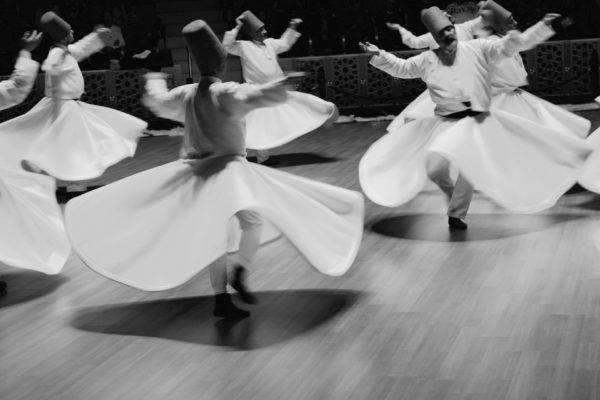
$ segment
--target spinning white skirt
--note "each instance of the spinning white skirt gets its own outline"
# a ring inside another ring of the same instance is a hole
[[[377,204],[390,207],[398,206],[412,199],[422,190],[427,178],[426,162],[430,153],[437,153],[451,162],[477,189],[502,206],[515,212],[527,213],[540,211],[550,207],[576,182],[587,159],[594,149],[586,141],[503,111],[495,110],[480,122],[474,117],[453,120],[439,117],[432,117],[413,121],[386,135],[372,145],[360,161],[359,172],[360,183],[367,196]]]
[[[428,90],[425,90],[402,110],[400,114],[394,118],[387,128],[387,132],[392,132],[409,122],[416,119],[425,118],[434,116],[435,103],[431,99]]]
[[[197,160],[193,164],[180,160],[137,174],[77,197],[68,203],[65,212],[67,230],[74,249],[89,267],[106,277],[136,288],[149,291],[167,290],[183,284],[222,255],[228,250],[228,231],[231,218],[240,210],[254,210],[278,229],[317,270],[325,274],[337,276],[346,272],[355,259],[361,240],[363,229],[364,200],[360,193],[310,180],[247,162],[239,156],[228,162],[225,158]]]
[[[501,110],[558,130],[564,133],[573,135],[580,138],[586,138],[592,125],[589,120],[520,89],[499,92],[492,95],[491,110]],[[390,133],[404,124],[412,120],[434,116],[435,103],[432,101],[428,91],[425,91],[406,107],[389,125],[387,129]]]
[[[257,150],[264,150],[283,145],[330,122],[333,118],[337,117],[337,108],[333,103],[325,101],[318,97],[303,92],[290,91],[286,102],[278,106],[261,108],[252,111],[245,117],[246,127],[246,148]]]
[[[595,150],[594,152],[587,162],[583,172],[578,181],[579,184],[590,191],[600,194],[600,127],[591,134],[589,136],[586,140]]]
[[[43,175],[20,171],[7,170],[2,168],[0,172],[0,225],[0,261],[10,266],[34,270],[48,274],[56,274],[60,272],[70,254],[70,245],[65,230],[61,211],[56,201],[55,194],[55,182],[53,178]]]
[[[25,114],[0,125],[0,142],[3,148],[0,158],[0,165],[10,168],[21,168],[20,164],[23,159],[58,179],[72,181],[90,179],[100,176],[110,166],[126,158],[134,155],[138,140],[147,126],[146,122],[130,115],[110,108],[93,105],[73,100],[62,101],[57,119],[52,123],[52,100],[44,97],[35,107]]]
[[[565,133],[571,134],[584,139],[588,136],[591,125],[589,120],[567,110],[521,89],[517,89],[508,92],[504,91],[499,93],[494,93],[492,97],[492,109],[498,109],[537,122],[542,125],[551,127]]]

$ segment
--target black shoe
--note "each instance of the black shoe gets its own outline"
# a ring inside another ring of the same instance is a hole
[[[469,227],[468,226],[464,221],[459,218],[452,217],[448,217],[448,224],[450,229],[461,230],[465,230]]]
[[[226,293],[215,295],[215,300],[213,315],[217,317],[228,319],[242,319],[250,316],[250,312],[245,310],[240,309],[233,304],[230,294]]]
[[[270,167],[274,167],[279,165],[279,162],[274,159],[271,157],[261,162],[258,163],[261,165]]]
[[[257,300],[255,296],[249,291],[246,285],[246,275],[247,271],[244,267],[240,265],[235,265],[233,272],[233,277],[230,283],[233,289],[237,291],[242,301],[248,304],[256,304]]]
[[[2,294],[6,293],[7,289],[7,283],[4,281],[0,281],[0,294]]]

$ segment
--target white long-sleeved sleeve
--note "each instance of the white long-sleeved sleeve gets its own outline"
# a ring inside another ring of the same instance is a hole
[[[301,35],[296,29],[288,28],[282,35],[279,39],[271,39],[271,43],[276,53],[279,54],[283,53],[291,49],[292,47],[297,41]]]
[[[470,40],[474,39],[477,32],[482,29],[484,25],[483,18],[479,16],[475,18],[455,25],[457,31],[457,35],[459,35],[458,40]]]
[[[236,39],[239,32],[239,28],[235,28],[225,32],[223,37],[222,44],[229,54],[236,55],[240,55],[240,48],[241,44]]]
[[[410,48],[417,49],[427,48],[432,49],[438,48],[439,46],[431,34],[430,32],[416,37],[414,34],[403,27],[400,27],[399,31],[403,43]],[[471,20],[455,25],[458,40],[471,40],[475,38],[475,33],[483,27],[483,21],[482,17],[478,17]]]
[[[118,44],[116,48],[121,48],[125,47],[126,43],[121,29],[120,27],[116,27],[116,38],[118,42]]]
[[[370,64],[379,69],[395,77],[407,79],[422,78],[422,70],[421,66],[423,61],[423,53],[406,59],[399,58],[385,51],[381,51],[379,55],[371,58]]]
[[[53,47],[50,51],[47,57],[44,61],[41,68],[44,71],[52,75],[60,75],[58,74],[69,72],[73,70],[73,67],[65,63],[64,60],[68,52],[64,48],[58,47]]]
[[[399,32],[401,36],[403,44],[413,49],[434,48],[439,47],[430,32],[419,36],[416,36],[411,32],[403,27],[400,27]]]
[[[70,53],[78,62],[86,58],[104,48],[105,44],[100,37],[96,32],[92,32],[84,37],[78,41],[68,46],[68,49]]]
[[[543,21],[539,21],[539,22],[529,28],[525,31],[518,37],[519,43],[519,51],[524,51],[529,50],[544,42],[554,35],[555,33],[551,26],[547,25]]]
[[[515,56],[518,52],[528,50],[549,39],[555,32],[551,27],[542,21],[540,21],[526,30],[525,32],[511,31],[501,39],[496,41],[490,41],[484,40],[484,50],[489,58],[493,61],[497,61],[503,58]]]
[[[0,110],[19,104],[27,97],[33,87],[39,66],[37,62],[31,59],[30,53],[26,51],[21,51],[18,58],[13,72],[10,78],[4,81],[0,82]]]
[[[219,105],[227,112],[231,114],[234,113],[244,115],[257,108],[275,106],[287,101],[287,90],[285,86],[278,82],[272,82],[260,85],[252,84],[240,84],[233,82],[229,82],[220,86],[219,91],[214,93]]]
[[[180,86],[171,90],[167,90],[166,80],[162,79],[151,79],[146,82],[145,89],[146,91],[142,98],[142,104],[152,111],[156,115],[162,118],[170,119],[184,124],[186,108],[184,100],[189,93],[196,90],[198,84],[191,84]]]

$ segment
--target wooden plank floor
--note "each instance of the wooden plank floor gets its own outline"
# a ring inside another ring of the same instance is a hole
[[[0,299],[0,398],[9,400],[202,399],[244,400],[297,399],[452,399],[600,399],[600,248],[600,196],[582,190],[565,195],[553,209],[534,215],[512,215],[476,194],[468,219],[469,232],[453,234],[447,231],[443,195],[431,184],[417,198],[402,207],[387,209],[367,201],[364,241],[355,263],[346,275],[335,279],[318,273],[283,239],[262,247],[249,280],[261,303],[251,308],[252,318],[237,322],[218,321],[211,316],[211,290],[206,270],[177,290],[149,294],[113,282],[93,273],[73,254],[61,275],[49,276],[0,266],[9,286],[9,293]],[[276,150],[285,171],[358,190],[357,163],[369,144],[384,134],[386,123],[355,123],[321,129]],[[92,184],[102,184],[177,158],[179,137],[142,138],[137,156],[114,167]],[[598,125],[596,111],[587,114]]]

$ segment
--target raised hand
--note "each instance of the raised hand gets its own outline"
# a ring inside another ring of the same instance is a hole
[[[107,28],[99,28],[94,31],[98,34],[100,38],[106,45],[111,44],[112,37],[111,30]]]
[[[386,25],[389,29],[394,30],[400,31],[401,27],[402,28],[400,24],[396,23],[387,22]]]
[[[553,13],[549,13],[545,15],[542,20],[546,25],[550,26],[555,19],[561,17],[561,14]]]
[[[303,22],[302,19],[298,18],[295,18],[289,21],[291,22],[289,23],[290,27],[294,29],[300,24]]]
[[[243,15],[239,15],[235,20],[236,24],[236,29],[240,29],[242,27],[243,23]]]
[[[374,55],[379,55],[381,50],[375,45],[368,42],[363,43],[359,41],[359,46],[363,52]]]
[[[21,47],[22,49],[30,52],[34,50],[41,42],[43,35],[42,31],[38,33],[35,29],[33,32],[28,32],[30,31],[25,32],[21,39]]]

